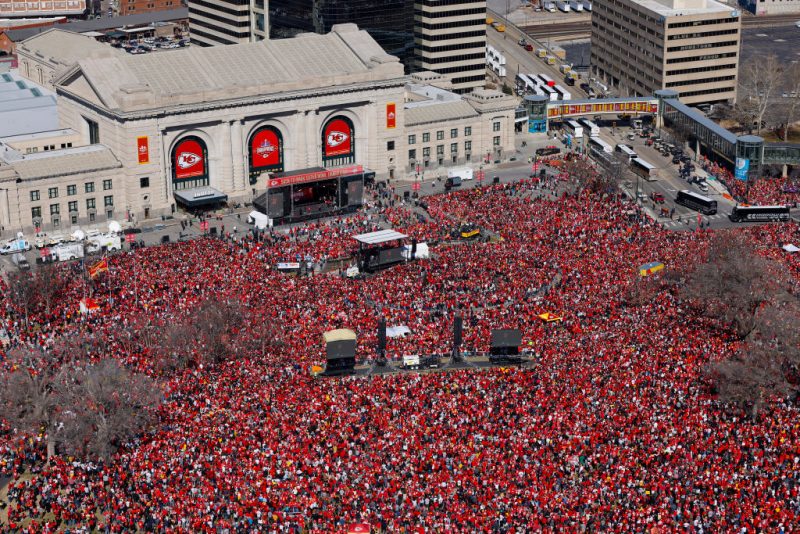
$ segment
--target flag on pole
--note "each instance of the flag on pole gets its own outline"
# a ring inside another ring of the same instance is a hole
[[[89,267],[89,276],[93,279],[100,275],[100,274],[104,272],[108,272],[108,262],[106,258],[105,258],[95,264]]]

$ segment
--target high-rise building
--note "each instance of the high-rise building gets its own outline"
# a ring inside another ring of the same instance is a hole
[[[284,38],[307,32],[327,34],[335,24],[352,23],[368,32],[388,54],[398,57],[405,66],[407,72],[412,71],[414,42],[414,0],[269,0],[269,33],[271,38]]]
[[[688,104],[725,102],[735,100],[741,31],[741,22],[738,10],[714,0],[595,0],[592,5],[591,66],[593,73],[623,95],[650,95],[659,89],[671,89],[679,92],[681,101]]]
[[[414,0],[414,35],[415,47],[414,70],[429,70],[448,76],[451,80],[455,92],[464,93],[484,86],[486,77],[486,0]]]
[[[265,7],[265,0],[188,0],[190,32],[191,43],[200,46],[211,46],[243,43],[262,40],[267,38],[267,15]]]

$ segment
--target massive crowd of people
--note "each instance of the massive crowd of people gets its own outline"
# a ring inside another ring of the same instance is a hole
[[[709,175],[722,182],[736,201],[753,205],[785,205],[796,207],[800,198],[800,183],[797,178],[785,177],[763,177],[759,179],[750,181],[736,179],[729,169],[702,156],[699,164]]]
[[[633,305],[625,296],[644,262],[662,261],[668,269],[683,269],[703,259],[710,231],[671,233],[643,216],[635,205],[617,198],[553,192],[556,185],[524,181],[426,198],[427,212],[385,198],[368,211],[338,220],[309,223],[286,232],[196,240],[112,255],[109,272],[93,283],[78,276],[49,314],[37,311],[34,328],[24,328],[16,303],[5,300],[5,323],[16,341],[47,345],[60,336],[89,333],[105,347],[102,354],[165,381],[168,391],[155,425],[107,462],[47,456],[43,435],[26,435],[0,425],[0,476],[12,477],[1,529],[12,532],[94,529],[111,532],[340,532],[350,523],[365,522],[386,532],[677,531],[791,532],[800,517],[800,415],[796,404],[775,400],[754,420],[718,402],[701,372],[704,363],[729,356],[737,346],[724,325],[714,325],[683,307],[666,287],[646,302]],[[411,336],[389,340],[389,357],[449,351],[454,313],[465,316],[464,347],[486,351],[492,328],[519,328],[536,362],[531,368],[501,368],[336,378],[312,377],[309,366],[324,363],[323,331],[346,327],[358,333],[358,360],[374,358],[378,316],[411,329]],[[257,336],[257,324],[270,323],[275,340],[264,353],[237,354],[221,364],[163,371],[147,352],[125,341],[144,321],[158,327],[191,313],[200,300],[238,298],[255,314],[241,327]],[[387,223],[419,240],[434,243],[432,259],[406,263],[370,277],[349,280],[333,265],[353,253],[352,236]],[[779,249],[781,244],[800,241],[796,223],[745,229],[757,247],[800,276],[800,262]],[[464,220],[478,224],[491,239],[467,243],[448,239],[451,229]],[[276,271],[277,262],[298,260],[315,265],[314,276],[298,277]],[[89,290],[97,296],[102,310],[88,317],[77,313],[77,302]],[[545,311],[563,317],[563,322],[545,323],[538,316]]]

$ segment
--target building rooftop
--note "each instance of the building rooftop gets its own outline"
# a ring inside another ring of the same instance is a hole
[[[6,137],[58,129],[58,115],[55,95],[46,89],[21,78],[15,71],[0,74],[0,137]]]
[[[47,139],[55,137],[71,135],[77,133],[68,127],[67,129],[61,129],[14,135],[0,138],[0,142],[5,143],[11,143],[41,139]]]
[[[119,168],[123,166],[108,148],[102,145],[91,145],[87,146],[27,154],[19,158],[3,156],[13,167],[15,171],[21,179],[27,180],[91,172]]]
[[[70,66],[80,59],[88,57],[101,56],[111,56],[125,54],[120,50],[101,43],[90,37],[64,30],[59,26],[58,28],[46,28],[44,32],[35,35],[18,44],[17,49],[18,54],[21,52],[42,57],[63,67]]]
[[[405,125],[412,126],[437,122],[443,122],[480,116],[471,104],[458,95],[432,86],[407,85],[407,91],[416,96],[425,95],[427,99],[408,102],[404,105]]]
[[[188,19],[188,8],[183,8],[109,18],[103,18],[91,20],[77,20],[58,25],[59,29],[75,33],[83,33],[92,31],[103,32],[125,27],[146,25],[158,22],[167,22]],[[51,29],[47,26],[37,28],[28,28],[16,30],[9,30],[5,32],[9,39],[17,43],[30,37]]]
[[[714,0],[633,0],[633,1],[655,13],[664,17],[671,17],[685,15],[699,15],[707,13],[726,12],[735,12],[740,13],[739,9]]]
[[[377,82],[403,78],[403,66],[396,57],[387,55],[368,33],[351,24],[334,25],[331,32],[325,35],[309,33],[292,38],[207,48],[197,47],[174,51],[168,54],[123,55],[82,59],[56,82],[59,93],[73,94],[104,108],[126,112],[142,111],[174,106],[220,102],[286,92],[346,86],[362,82]]]

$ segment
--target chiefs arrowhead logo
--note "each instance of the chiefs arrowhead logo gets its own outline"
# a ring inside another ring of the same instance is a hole
[[[390,112],[388,115],[389,120],[390,119],[394,119],[395,118],[395,114],[394,112]]]
[[[327,137],[327,145],[332,148],[334,148],[344,143],[349,139],[349,135],[343,132],[339,131],[330,131]]]
[[[196,154],[189,152],[181,152],[177,158],[177,165],[182,169],[187,169],[192,167],[202,161],[202,157]]]
[[[143,145],[139,147],[139,153],[142,154],[147,153],[148,149],[147,146]]]

